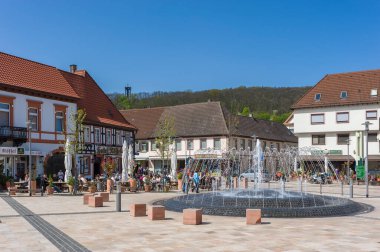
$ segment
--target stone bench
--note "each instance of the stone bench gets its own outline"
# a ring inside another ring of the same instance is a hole
[[[200,209],[184,209],[183,212],[183,224],[188,225],[200,225],[202,222],[202,210]]]
[[[151,220],[164,220],[165,218],[165,207],[163,206],[157,205],[153,205],[155,206],[149,206],[148,209],[148,218]]]
[[[246,224],[249,225],[261,224],[261,209],[246,209]]]
[[[94,195],[95,196],[90,196],[88,199],[88,206],[91,207],[102,207],[103,205],[103,197]]]
[[[98,195],[102,197],[103,198],[103,202],[109,202],[109,193],[107,192],[98,192]]]
[[[137,217],[146,216],[146,204],[131,204],[130,207],[130,215],[134,217]]]
[[[85,205],[89,203],[89,198],[95,195],[91,193],[87,193],[83,195],[83,204],[85,204]]]

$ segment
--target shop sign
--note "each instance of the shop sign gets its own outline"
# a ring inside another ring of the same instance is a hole
[[[0,147],[0,155],[18,155],[19,153],[18,149],[20,149],[20,153],[22,151],[23,153],[23,148],[11,147]]]
[[[120,147],[116,147],[102,146],[98,146],[96,154],[102,154],[113,155],[117,155],[122,153],[122,148]]]
[[[342,155],[342,150],[328,150],[328,154],[333,155]],[[324,155],[325,153],[325,151],[323,150],[312,150],[311,153],[313,155]]]
[[[196,154],[194,155],[195,159],[215,159],[217,158],[217,154]]]

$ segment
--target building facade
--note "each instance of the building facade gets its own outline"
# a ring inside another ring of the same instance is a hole
[[[346,160],[350,159],[352,169],[360,162],[364,159],[364,150],[366,141],[365,136],[365,126],[363,125],[367,120],[371,123],[369,127],[368,137],[369,169],[375,172],[380,170],[379,120],[379,98],[378,93],[380,82],[380,70],[368,71],[327,75],[319,82],[293,106],[294,114],[292,119],[294,126],[294,132],[298,139],[299,147],[313,146],[329,153],[328,157],[331,161],[335,161],[336,166],[342,171],[346,164]]]
[[[144,166],[155,172],[160,172],[167,171],[170,166],[170,156],[175,150],[177,161],[177,169],[180,170],[185,167],[185,160],[189,157],[196,157],[201,158],[210,154],[216,157],[222,157],[223,153],[233,148],[240,150],[253,149],[256,145],[256,140],[260,139],[263,148],[271,147],[280,149],[286,146],[296,145],[297,139],[288,131],[286,127],[280,124],[248,117],[233,115],[223,108],[219,102],[207,102],[203,103],[188,104],[166,107],[142,109],[133,109],[122,111],[125,118],[137,127],[138,131],[136,137],[136,149],[138,154],[134,158]],[[174,131],[172,146],[167,150],[165,158],[157,147],[156,140],[158,136],[159,126],[159,121],[168,118],[173,119]]]
[[[0,169],[4,174],[22,179],[28,171],[30,161],[35,176],[46,173],[53,174],[65,169],[63,162],[65,140],[73,135],[74,119],[78,109],[84,109],[87,115],[80,133],[83,147],[77,158],[77,163],[81,173],[89,177],[102,172],[100,164],[107,157],[114,158],[118,165],[121,157],[121,148],[123,140],[133,141],[135,128],[127,122],[104,93],[86,71],[78,71],[66,72],[53,67],[0,52]],[[29,161],[29,152],[33,158]],[[31,150],[28,148],[31,142]],[[120,164],[117,169],[122,168]]]

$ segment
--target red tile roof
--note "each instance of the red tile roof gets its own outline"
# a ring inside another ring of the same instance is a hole
[[[56,68],[46,65],[0,52],[0,86],[16,88],[23,90],[36,91],[47,94],[51,94],[55,96],[79,99],[78,95]]]
[[[379,103],[380,91],[380,70],[371,70],[367,71],[364,71],[345,73],[327,75],[321,80],[292,106],[293,109],[306,108],[349,105]],[[347,91],[348,97],[343,99],[340,98],[341,91]],[[379,93],[377,96],[371,96],[371,89],[377,89]],[[321,93],[321,97],[320,101],[315,101],[315,94]]]
[[[103,125],[107,125],[115,127],[126,128],[136,130],[136,128],[128,122],[116,108],[112,102],[87,72],[83,70],[76,71],[75,73],[66,72],[66,71],[59,70],[62,75],[71,85],[81,98],[77,103],[79,108],[83,108],[86,110],[86,114],[85,123]]]

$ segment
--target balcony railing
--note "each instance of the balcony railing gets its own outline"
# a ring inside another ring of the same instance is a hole
[[[21,127],[20,127],[0,126],[0,143],[3,142],[5,142],[9,140],[13,140],[14,141],[16,145],[18,145],[27,141],[27,128]]]

